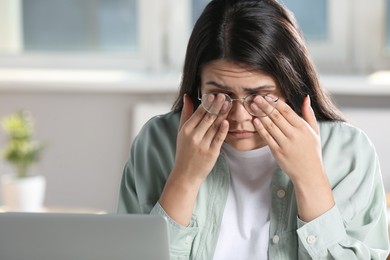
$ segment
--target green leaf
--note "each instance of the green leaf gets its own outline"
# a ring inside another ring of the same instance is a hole
[[[3,151],[3,155],[5,159],[15,167],[19,177],[25,177],[30,166],[35,163],[39,161],[42,152],[44,147],[41,143],[32,139],[33,129],[33,123],[31,114],[27,111],[19,111],[14,114],[6,117],[2,119],[1,123],[2,127],[8,136],[7,142],[5,147]]]

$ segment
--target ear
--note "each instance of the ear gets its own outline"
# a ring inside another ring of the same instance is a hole
[[[302,105],[302,114],[303,118],[312,128],[318,135],[319,133],[319,129],[315,115],[315,114],[311,106],[311,102],[310,97],[308,94],[304,99]]]

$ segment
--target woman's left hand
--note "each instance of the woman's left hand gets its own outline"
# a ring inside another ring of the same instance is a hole
[[[283,171],[288,174],[293,184],[295,189],[300,217],[305,221],[313,219],[331,208],[334,204],[333,197],[329,183],[322,161],[320,134],[319,128],[313,111],[310,105],[310,99],[308,95],[304,100],[302,106],[302,112],[303,118],[297,115],[292,108],[283,101],[279,100],[274,110],[272,110],[272,106],[261,97],[256,98],[252,108],[255,112],[257,111],[261,114],[268,111],[272,111],[268,116],[264,117],[255,117],[253,121],[257,131],[263,138],[270,148],[276,160]]]
[[[262,136],[272,151],[276,159],[283,171],[287,173],[293,182],[296,180],[311,178],[313,171],[323,173],[320,137],[319,128],[313,111],[310,105],[310,99],[307,95],[303,102],[302,109],[303,118],[299,117],[284,101],[279,100],[275,109],[267,117],[258,117],[254,118],[254,124],[258,133]],[[269,104],[261,97],[257,97],[252,107],[255,112],[263,113],[271,109]]]

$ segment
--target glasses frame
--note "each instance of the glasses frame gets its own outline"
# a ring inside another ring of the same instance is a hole
[[[250,94],[242,98],[231,98],[228,94],[217,92],[210,92],[203,94],[202,95],[199,89],[198,90],[198,99],[201,103],[202,106],[208,113],[216,115],[220,115],[220,113],[216,114],[211,112],[204,106],[202,101],[205,95],[214,94],[214,95],[223,94],[225,97],[225,101],[229,101],[229,108],[227,114],[231,109],[234,101],[236,101],[240,102],[248,113],[253,116],[260,117],[266,117],[270,115],[275,109],[280,97],[277,96],[276,98],[269,96],[271,95],[265,94]],[[264,99],[267,97],[273,99],[271,100],[273,101],[269,102],[272,106],[273,107],[272,111],[269,112],[259,116],[252,112],[246,108],[250,106],[250,104],[246,101],[248,97],[254,97],[253,100],[256,96],[260,96],[264,98]]]

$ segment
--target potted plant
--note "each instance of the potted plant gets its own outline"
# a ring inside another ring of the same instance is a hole
[[[42,208],[46,184],[45,178],[41,175],[30,175],[30,170],[31,166],[39,161],[44,146],[39,142],[33,139],[32,135],[34,128],[31,113],[27,111],[19,111],[14,114],[4,117],[1,121],[1,125],[7,136],[6,144],[2,154],[4,159],[13,166],[14,173],[2,175],[1,180],[4,208],[8,211],[40,211]]]

